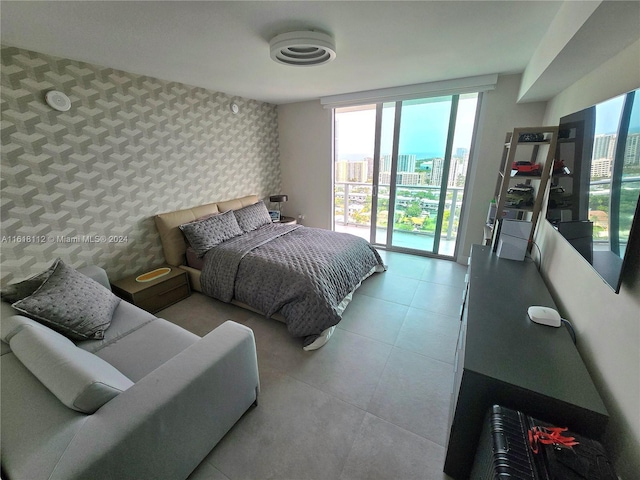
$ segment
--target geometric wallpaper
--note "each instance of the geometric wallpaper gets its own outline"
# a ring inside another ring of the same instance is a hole
[[[281,185],[276,106],[212,91],[3,45],[1,52],[1,144],[0,199],[1,207],[0,282],[3,286],[44,270],[58,257],[75,268],[93,263],[105,268],[112,280],[149,269],[164,262],[161,246],[153,218],[155,214],[251,194],[264,198],[279,192]],[[44,101],[45,92],[53,89],[62,91],[71,98],[72,108],[66,112],[53,111]],[[236,115],[230,111],[230,102],[236,102],[240,109]]]

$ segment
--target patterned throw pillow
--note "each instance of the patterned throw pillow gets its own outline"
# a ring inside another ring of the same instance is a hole
[[[243,233],[232,211],[227,212],[197,221],[185,224],[179,226],[190,245],[195,251],[199,258],[204,256],[208,250],[225,241],[235,237]]]
[[[260,201],[252,205],[247,206],[233,212],[241,229],[246,233],[255,230],[260,227],[267,224],[271,224],[272,220],[267,208],[263,201]]]
[[[63,263],[61,259],[57,259],[52,268],[52,272],[42,285],[31,295],[14,303],[13,307],[20,312],[46,325],[73,340],[100,339],[104,337],[104,332],[109,326],[115,309],[121,300],[102,285]]]
[[[55,262],[50,268],[43,272],[37,274],[19,283],[7,285],[0,293],[0,297],[5,301],[12,304],[29,296],[35,292],[45,281],[51,274],[56,264]]]

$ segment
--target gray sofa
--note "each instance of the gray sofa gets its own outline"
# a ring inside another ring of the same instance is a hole
[[[21,316],[6,302],[2,302],[1,399],[1,462],[4,480],[73,479],[185,479],[252,404],[257,403],[259,384],[255,342],[252,330],[229,320],[202,338],[121,300],[115,310],[111,324],[101,340],[87,340],[74,343],[45,326]],[[79,271],[109,288],[107,276],[101,268],[92,267]],[[86,377],[95,373],[95,367],[99,370],[96,376],[106,376],[106,382]],[[82,396],[72,391],[84,381]],[[106,402],[91,413],[86,414],[106,398]]]

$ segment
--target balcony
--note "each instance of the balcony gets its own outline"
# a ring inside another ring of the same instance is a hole
[[[412,185],[397,185],[392,244],[391,248],[409,249],[418,252],[433,253],[444,256],[454,256],[456,239],[463,194],[463,187],[448,187],[438,249],[434,252],[434,244],[436,240],[437,218],[440,190],[440,186]],[[350,182],[335,182],[334,197],[334,227],[336,231],[348,233],[370,240],[371,230],[371,208],[373,187],[370,183]],[[389,192],[390,185],[379,184],[377,221],[374,245],[387,246],[387,235]]]

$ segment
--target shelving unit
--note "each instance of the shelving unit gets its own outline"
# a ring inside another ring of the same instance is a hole
[[[532,240],[543,203],[544,196],[552,168],[557,143],[558,127],[552,126],[543,126],[541,127],[518,127],[506,135],[498,178],[496,183],[495,198],[496,209],[493,223],[488,223],[485,227],[485,244],[496,246],[498,231],[497,225],[499,220],[505,217],[510,218],[530,221],[532,225],[529,241]],[[534,189],[534,197],[531,205],[512,206],[506,205],[508,190],[518,184],[531,185]],[[540,165],[539,174],[533,175],[512,171],[512,164],[517,161],[529,161]],[[544,134],[544,141],[520,141],[522,134]]]

